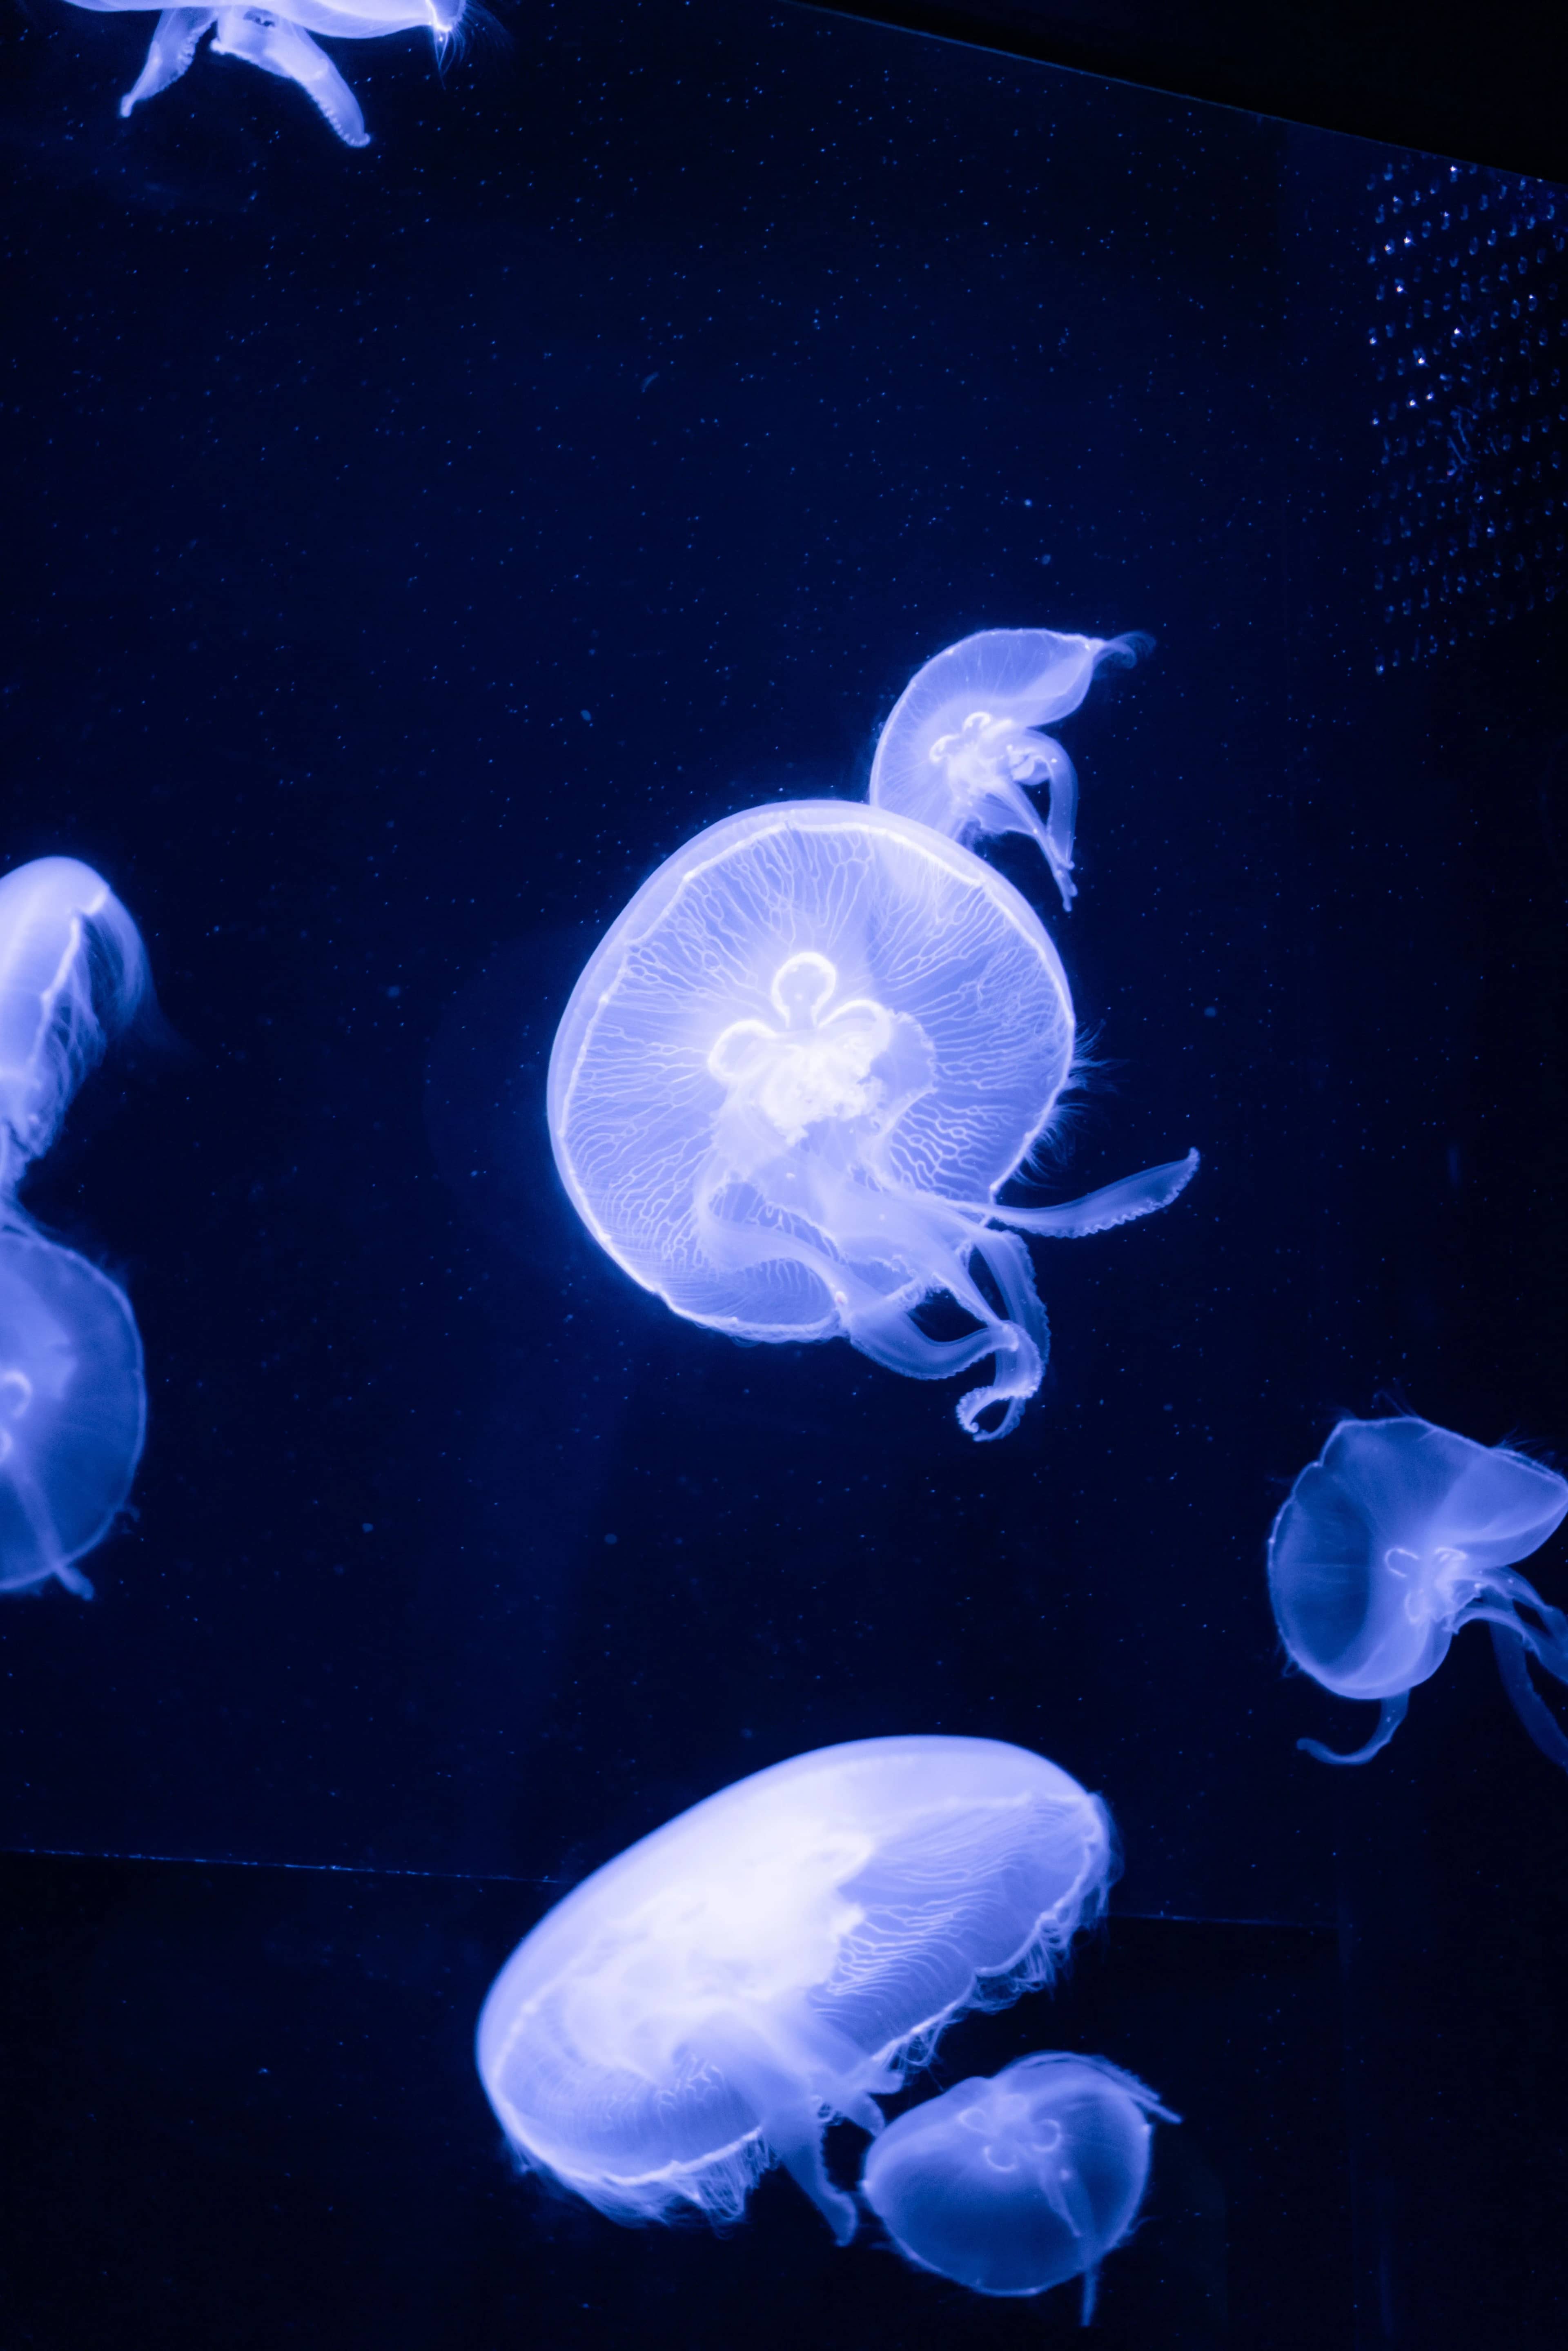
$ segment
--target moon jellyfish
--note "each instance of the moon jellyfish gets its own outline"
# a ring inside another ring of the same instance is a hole
[[[1077,782],[1072,764],[1058,741],[1039,730],[1079,708],[1101,664],[1134,662],[1151,642],[1134,633],[1106,641],[1043,630],[990,630],[966,638],[927,661],[904,690],[883,727],[873,758],[869,799],[966,844],[982,836],[1012,831],[1032,837],[1041,848],[1066,907],[1077,895],[1072,875]],[[1024,788],[1049,787],[1048,815],[1043,821]]]
[[[477,2065],[492,2105],[521,2163],[553,2176],[617,2220],[648,2222],[692,2207],[716,2220],[737,2218],[758,2175],[782,2162],[844,2243],[856,2229],[855,2204],[828,2179],[821,2147],[827,2123],[847,2117],[874,2134],[883,2122],[873,2098],[899,2088],[906,2062],[927,2053],[943,2028],[966,2009],[998,2006],[1050,1980],[1076,1928],[1098,1916],[1114,1868],[1112,1827],[1103,1805],[1043,1757],[979,1738],[918,1736],[871,1740],[810,1752],[737,1782],[676,1818],[595,1874],[545,1917],[513,1954],[487,1996],[477,2031]]]
[[[1568,1481],[1505,1446],[1490,1448],[1412,1416],[1373,1421],[1341,1421],[1319,1458],[1301,1474],[1273,1525],[1269,1546],[1269,1579],[1276,1621],[1291,1660],[1325,1687],[1341,1696],[1379,1702],[1379,1725],[1363,1747],[1344,1754],[1305,1738],[1299,1746],[1327,1763],[1360,1764],[1386,1746],[1406,1713],[1409,1691],[1438,1670],[1455,1633],[1472,1621],[1488,1622],[1505,1688],[1531,1735],[1549,1758],[1568,1769],[1568,1740],[1530,1680],[1526,1653],[1560,1680],[1568,1681],[1568,1620],[1513,1569],[1548,1540],[1568,1511]]]
[[[342,141],[357,148],[370,143],[361,110],[348,84],[310,34],[345,39],[370,39],[408,30],[429,30],[440,57],[455,34],[464,13],[465,0],[289,0],[286,12],[262,6],[175,7],[160,13],[141,74],[120,102],[120,116],[128,117],[138,104],[159,94],[185,74],[210,29],[214,55],[239,58],[303,88]],[[145,9],[145,0],[74,0],[76,5],[101,13]]]
[[[997,1201],[1044,1134],[1073,1061],[1074,1015],[1061,961],[1033,911],[1002,876],[956,843],[887,810],[822,799],[754,809],[714,825],[670,858],[640,890],[588,962],[563,1015],[551,1053],[548,1108],[557,1166],[584,1224],[621,1267],[682,1316],[749,1342],[805,1342],[841,1335],[880,1364],[916,1378],[939,1379],[994,1356],[993,1378],[958,1403],[959,1423],[977,1439],[1006,1436],[1040,1384],[1050,1340],[1022,1234],[1067,1238],[1102,1231],[1169,1205],[1197,1166],[1196,1151],[1065,1205],[1031,1208]],[[945,1292],[978,1327],[941,1340],[920,1326],[917,1310]]]
[[[85,1597],[92,1587],[73,1562],[99,1543],[128,1497],[144,1437],[145,1398],[141,1343],[128,1302],[115,1284],[79,1256],[37,1235],[16,1196],[26,1170],[51,1144],[72,1095],[112,1030],[129,1019],[147,987],[145,956],[133,921],[99,876],[75,860],[47,857],[17,869],[0,881],[0,1590],[27,1587],[54,1576]]]
[[[1150,2162],[1151,2117],[1177,2120],[1138,2079],[1103,2060],[1062,2053],[1037,2053],[1018,2060],[992,2078],[974,2077],[898,2117],[868,2150],[861,2193],[907,2260],[985,2294],[1032,2296],[1081,2275],[1083,2324],[1092,2317],[1100,2262],[1130,2232],[1145,2196]]]

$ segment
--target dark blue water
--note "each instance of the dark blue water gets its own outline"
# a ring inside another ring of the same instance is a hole
[[[1365,1722],[1281,1667],[1261,1571],[1269,1520],[1336,1416],[1396,1402],[1476,1437],[1568,1447],[1564,1302],[1561,368],[1563,200],[1551,190],[811,13],[703,5],[538,12],[441,86],[415,44],[361,45],[350,66],[376,143],[340,151],[295,89],[214,59],[121,127],[149,21],[63,12],[30,31],[7,90],[15,526],[5,652],[5,860],[68,852],[99,868],[142,925],[168,1028],[92,1079],[27,1197],[44,1225],[124,1280],[145,1338],[152,1419],[132,1520],[92,1560],[98,1596],[7,1604],[0,1827],[19,1872],[17,1901],[44,1907],[16,1975],[41,2066],[21,2342],[648,2345],[1019,2343],[1074,2314],[980,2304],[868,2252],[840,2256],[778,2181],[735,2240],[633,2235],[509,2180],[466,2051],[488,1974],[559,1890],[690,1802],[806,1747],[906,1729],[988,1735],[1040,1748],[1109,1801],[1126,1852],[1110,1929],[1053,2007],[965,2029],[998,2060],[1053,2036],[1133,2066],[1189,2119],[1163,2138],[1149,2228],[1105,2277],[1106,2343],[1447,2344],[1504,2309],[1515,2345],[1557,2339],[1564,2275],[1539,2240],[1565,2059],[1559,1980],[1568,1792],[1522,1740],[1473,1635],[1365,1776],[1320,1772],[1294,1740],[1361,1737]],[[744,1349],[673,1317],[595,1249],[553,1175],[542,1084],[554,1025],[593,942],[656,864],[706,823],[771,797],[862,793],[878,725],[918,663],[975,628],[1031,624],[1157,639],[1063,730],[1082,778],[1078,908],[1058,916],[1028,853],[997,852],[1059,941],[1093,1061],[1060,1141],[1062,1197],[1198,1145],[1202,1176],[1165,1216],[1035,1255],[1056,1339],[1046,1390],[1005,1445],[971,1447],[943,1388],[900,1381],[842,1345]],[[1444,308],[1463,269],[1479,330],[1462,384]],[[1562,1539],[1536,1565],[1562,1597]]]

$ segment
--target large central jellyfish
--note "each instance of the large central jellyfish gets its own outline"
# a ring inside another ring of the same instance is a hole
[[[1488,1623],[1505,1689],[1531,1736],[1549,1759],[1568,1769],[1568,1739],[1530,1680],[1527,1653],[1557,1679],[1568,1682],[1568,1618],[1547,1604],[1515,1567],[1549,1538],[1568,1513],[1568,1480],[1507,1447],[1489,1447],[1412,1416],[1338,1424],[1319,1458],[1301,1472],[1271,1530],[1267,1567],[1276,1621],[1291,1660],[1333,1693],[1380,1703],[1378,1728],[1360,1749],[1340,1753],[1310,1738],[1298,1744],[1325,1763],[1362,1764],[1385,1746],[1406,1716],[1409,1691],[1437,1671],[1457,1632],[1472,1621]]]
[[[1113,1870],[1113,1841],[1105,1808],[1045,1758],[1001,1742],[953,1736],[874,1739],[807,1753],[735,1784],[673,1821],[593,1875],[535,1927],[497,1979],[480,2016],[476,2056],[483,2085],[517,2156],[622,2221],[664,2220],[685,2206],[720,2219],[737,2217],[758,2176],[781,2161],[845,2243],[857,2227],[854,2202],[828,2179],[821,2148],[828,2122],[848,2117],[875,2135],[883,2123],[873,2099],[900,2086],[906,2060],[927,2053],[943,2028],[966,2009],[1000,2004],[1049,1980],[1077,1928],[1097,1917]]]
[[[37,1235],[16,1196],[26,1169],[52,1143],[71,1097],[111,1031],[130,1019],[147,987],[146,961],[136,925],[99,876],[78,861],[48,857],[18,868],[0,881],[0,1589],[26,1588],[54,1577],[84,1597],[92,1588],[74,1562],[100,1541],[128,1497],[144,1438],[145,1400],[141,1342],[129,1304],[120,1288],[79,1256]]]
[[[584,1223],[623,1269],[681,1315],[747,1341],[806,1342],[841,1334],[876,1362],[914,1377],[942,1378],[994,1356],[993,1380],[963,1396],[957,1416],[971,1437],[1005,1436],[1039,1386],[1050,1342],[1022,1233],[1065,1238],[1099,1232],[1169,1205],[1197,1168],[1197,1153],[1050,1208],[1002,1205],[995,1196],[1040,1142],[1073,1062],[1074,1013],[1060,958],[1034,913],[1003,877],[956,842],[891,810],[829,800],[775,804],[727,819],[687,843],[646,883],[606,935],[578,982],[556,1035],[548,1086],[556,1164]],[[972,1333],[938,1341],[915,1319],[923,1302],[945,1291],[975,1319]]]

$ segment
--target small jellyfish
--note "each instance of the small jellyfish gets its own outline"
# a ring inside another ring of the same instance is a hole
[[[413,29],[431,32],[439,59],[457,33],[466,0],[289,0],[286,10],[240,5],[183,7],[163,10],[159,16],[141,74],[120,102],[120,116],[127,118],[140,102],[159,94],[185,74],[209,29],[214,55],[239,58],[302,87],[342,141],[355,148],[370,143],[361,111],[343,77],[309,35],[346,39],[369,39]],[[145,12],[145,0],[75,0],[75,4],[99,13]]]
[[[979,2293],[998,2296],[1030,2296],[1082,2276],[1082,2323],[1092,2315],[1099,2264],[1130,2233],[1144,2198],[1150,2167],[1151,2116],[1174,2124],[1177,2120],[1138,2079],[1103,2059],[1044,2052],[1018,2060],[993,2077],[974,2077],[897,2118],[869,2148],[861,2192],[907,2260]]]
[[[74,1562],[99,1543],[128,1497],[145,1435],[145,1394],[140,1338],[128,1302],[116,1285],[79,1256],[38,1236],[16,1197],[26,1170],[51,1144],[72,1095],[112,1031],[128,1021],[147,991],[146,961],[136,925],[104,882],[86,865],[66,858],[46,858],[18,868],[0,880],[0,1589],[20,1589],[55,1577],[84,1597],[92,1588]]]
[[[880,1738],[812,1751],[744,1780],[684,1813],[597,1872],[535,1927],[497,1978],[479,2020],[476,2059],[486,2094],[521,2163],[553,2176],[615,2220],[639,2223],[693,2208],[716,2220],[738,2218],[758,2176],[781,2162],[846,2243],[857,2227],[854,2201],[829,2180],[821,2152],[827,2123],[845,2117],[875,2134],[883,2123],[873,2098],[899,2088],[906,2061],[927,2054],[943,2028],[966,2009],[998,2006],[1050,1980],[1073,1933],[1101,1911],[1115,1860],[1105,1807],[1045,1758],[1003,1742],[955,1736]]]
[[[115,1284],[78,1255],[35,1235],[0,1230],[0,1590],[19,1590],[55,1577],[79,1596],[90,1597],[92,1585],[73,1563],[101,1541],[129,1496],[145,1436],[145,1395],[141,1340],[127,1301]]]
[[[916,1378],[941,1379],[994,1356],[993,1381],[965,1395],[956,1415],[972,1437],[1005,1437],[1040,1384],[1050,1340],[1022,1233],[1066,1238],[1102,1231],[1169,1205],[1195,1172],[1196,1151],[1065,1205],[1029,1208],[996,1199],[1041,1142],[1073,1061],[1074,1016],[1061,961],[1033,911],[1000,874],[954,841],[885,810],[822,799],[754,809],[714,825],[670,858],[640,890],[589,960],[560,1021],[549,1070],[549,1115],[558,1169],[583,1223],[621,1267],[682,1316],[747,1341],[801,1343],[841,1335],[880,1364]],[[937,1340],[915,1319],[923,1302],[945,1291],[978,1326],[967,1335]]]
[[[1318,1460],[1302,1471],[1274,1523],[1269,1543],[1269,1581],[1277,1625],[1292,1661],[1326,1688],[1343,1697],[1379,1701],[1379,1725],[1363,1747],[1343,1754],[1307,1738],[1298,1745],[1326,1763],[1362,1764],[1388,1743],[1406,1713],[1409,1690],[1436,1673],[1456,1632],[1474,1620],[1489,1623],[1505,1688],[1531,1735],[1549,1758],[1568,1769],[1568,1740],[1529,1678],[1526,1652],[1560,1680],[1568,1680],[1568,1621],[1512,1569],[1546,1541],[1568,1511],[1568,1481],[1505,1446],[1488,1447],[1414,1416],[1339,1423]]]
[[[967,845],[982,836],[1015,831],[1035,839],[1046,858],[1065,907],[1077,895],[1072,875],[1077,782],[1072,764],[1060,744],[1039,729],[1075,711],[1084,700],[1098,667],[1104,663],[1132,664],[1153,642],[1135,632],[1107,641],[1038,629],[984,631],[948,647],[925,664],[904,690],[882,731],[873,765],[869,799]],[[1049,786],[1048,817],[1043,822],[1024,789]]]

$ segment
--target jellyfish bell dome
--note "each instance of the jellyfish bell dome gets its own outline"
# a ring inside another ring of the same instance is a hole
[[[841,1334],[876,1361],[912,1376],[940,1379],[994,1355],[993,1382],[962,1399],[958,1417],[972,1436],[1006,1435],[1039,1384],[1049,1340],[1020,1230],[1063,1237],[1103,1229],[1169,1203],[1194,1172],[1196,1155],[1052,1209],[1017,1209],[994,1198],[1041,1139],[1073,1063],[1074,1012],[1059,956],[1032,910],[1003,877],[953,841],[888,810],[826,799],[752,809],[713,826],[665,861],[614,923],[582,973],[560,1022],[550,1061],[548,1113],[559,1172],[584,1223],[622,1268],[681,1315],[747,1341],[809,1341]],[[969,1337],[936,1342],[912,1318],[923,1301],[946,1290],[980,1326]],[[1001,1408],[998,1426],[979,1426],[989,1405]]]
[[[1301,1745],[1331,1762],[1363,1762],[1386,1744],[1406,1711],[1408,1692],[1439,1669],[1455,1633],[1472,1621],[1488,1621],[1506,1635],[1496,1646],[1510,1696],[1552,1761],[1568,1761],[1568,1744],[1545,1729],[1552,1719],[1528,1684],[1523,1648],[1560,1678],[1568,1677],[1568,1625],[1513,1568],[1545,1542],[1568,1512],[1568,1482],[1552,1470],[1506,1447],[1489,1447],[1415,1416],[1338,1423],[1320,1458],[1300,1474],[1270,1533],[1268,1573],[1276,1623],[1292,1662],[1339,1696],[1380,1701],[1380,1726],[1365,1747],[1343,1756],[1310,1740]],[[1540,1621],[1530,1624],[1516,1613],[1521,1603]],[[1537,1715],[1516,1687],[1521,1676]]]
[[[873,758],[870,799],[965,843],[986,835],[1016,831],[1036,840],[1047,860],[1065,906],[1077,895],[1072,875],[1077,784],[1072,764],[1059,743],[1038,730],[1076,711],[1086,697],[1097,669],[1105,663],[1131,664],[1151,641],[1136,634],[1104,640],[1040,629],[999,629],[977,632],[943,650],[921,668],[901,695],[883,729]],[[1027,790],[1049,786],[1048,818],[1041,820]]]
[[[812,1751],[744,1780],[686,1812],[600,1870],[545,1917],[513,1954],[488,1994],[477,2030],[477,2065],[489,2099],[517,2156],[622,2221],[662,2220],[685,2207],[719,2220],[737,2217],[758,2175],[782,2161],[845,2242],[856,2228],[854,2202],[829,2181],[821,2155],[824,2127],[837,2117],[881,2129],[874,2096],[899,2087],[904,2064],[965,2009],[998,2005],[1049,1980],[1077,1928],[1097,1917],[1114,1871],[1113,1834],[1104,1806],[1046,1758],[1000,1741],[936,1736],[875,1739]]]
[[[145,1435],[145,1394],[140,1338],[127,1301],[116,1285],[80,1257],[30,1232],[0,1230],[0,1589],[18,1590],[56,1577],[84,1597],[92,1588],[73,1562],[97,1545],[128,1499]]]
[[[86,1071],[101,1054],[108,1036],[126,1025],[149,990],[145,951],[133,920],[100,876],[84,862],[63,856],[31,861],[0,877],[0,1192],[14,1193],[28,1164],[47,1149]]]
[[[1033,2296],[1080,2275],[1083,2280],[1083,2320],[1092,2314],[1098,2265],[1132,2229],[1145,2192],[1150,2163],[1151,2117],[1176,2120],[1138,2079],[1103,2059],[1043,2052],[1018,2060],[993,2077],[974,2077],[898,2117],[868,2150],[861,2185],[862,2196],[907,2260],[980,2293],[998,2296]]]

